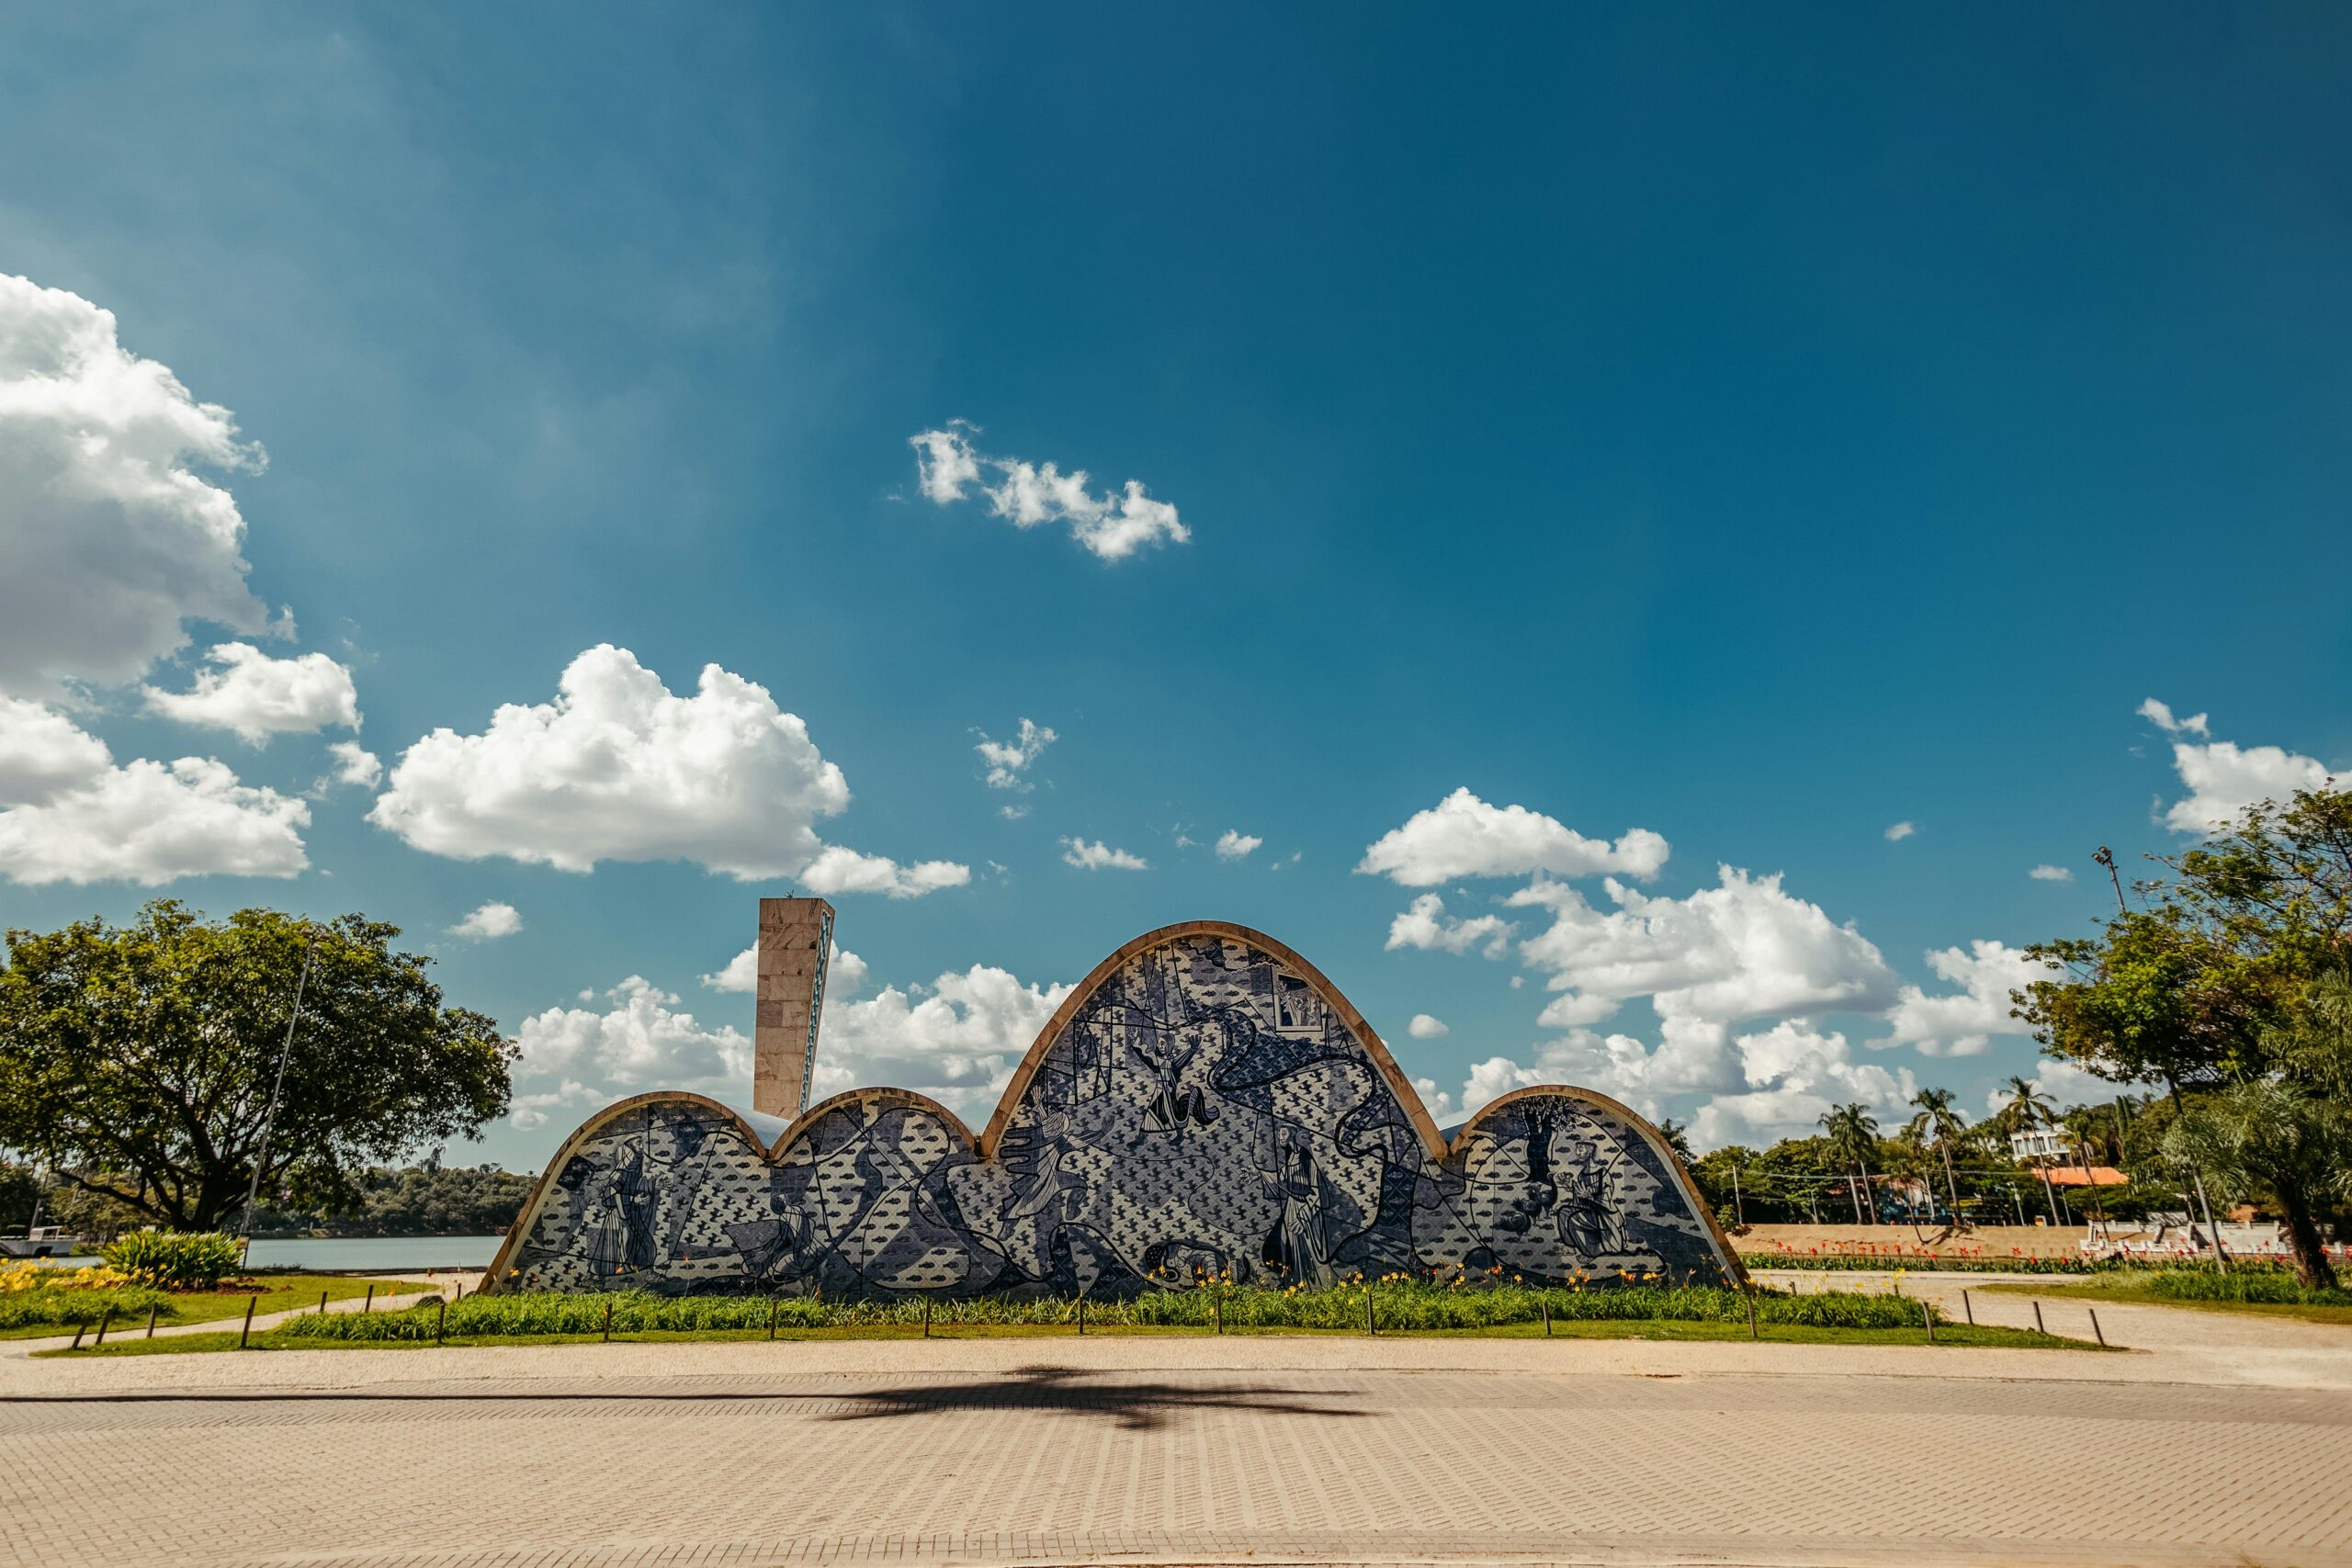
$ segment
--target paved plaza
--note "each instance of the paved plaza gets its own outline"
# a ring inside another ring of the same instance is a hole
[[[597,1346],[0,1361],[0,1562],[27,1564],[332,1564],[352,1567],[806,1562],[1462,1562],[2352,1564],[2352,1330],[2146,1308],[2114,1308],[2107,1329],[2131,1354],[1564,1340],[1136,1337]],[[1976,1295],[2006,1322],[2031,1303]]]

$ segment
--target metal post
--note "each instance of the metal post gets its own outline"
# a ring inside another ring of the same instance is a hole
[[[1751,1332],[1751,1340],[1761,1340],[1755,1306],[1754,1290],[1751,1285],[1744,1293],[1747,1318]]]
[[[322,1289],[321,1294],[318,1311],[319,1314],[323,1317],[327,1313],[328,1307],[329,1291]]]
[[[363,1315],[372,1312],[372,1298],[375,1287],[371,1281],[367,1287],[366,1294],[363,1303]]]
[[[109,1305],[103,1309],[92,1348],[102,1348],[109,1325],[113,1308]]]
[[[1223,1295],[1220,1292],[1214,1299],[1213,1303],[1216,1333],[1220,1336],[1225,1332],[1223,1304]]]
[[[256,1294],[249,1297],[241,1330],[239,1347],[241,1350],[247,1348],[251,1325],[259,1296]]]
[[[1920,1302],[1926,1330],[1928,1343],[1931,1345],[1937,1343],[1935,1330],[1933,1307],[1923,1297]]]
[[[1744,1228],[1744,1199],[1742,1195],[1738,1167],[1734,1166],[1732,1171],[1735,1190],[1736,1223]]]
[[[610,1343],[613,1311],[613,1304],[607,1301],[605,1309],[603,1325],[603,1342]]]
[[[2097,1341],[2101,1348],[2108,1348],[2097,1316],[2095,1308],[2087,1308],[2088,1314]]]
[[[316,946],[316,932],[311,931],[308,942],[286,1036],[281,1047],[261,1141],[250,1184],[242,1226],[241,1269],[245,1268],[249,1256],[254,1213],[274,1130],[274,1122],[280,1102],[284,1075],[297,1025]]]
[[[446,1315],[448,1303],[445,1300],[440,1303],[436,1316],[436,1322],[435,1344],[437,1348],[443,1345],[446,1326]]]
[[[1542,1316],[1544,1334],[1547,1337],[1553,1337],[1553,1327],[1548,1307],[1548,1297],[1539,1295],[1539,1305]]]
[[[82,1343],[86,1328],[86,1325],[77,1322],[75,1325],[73,1342],[68,1349],[78,1350],[82,1348]]]
[[[1973,1313],[1973,1303],[1968,1290],[1963,1287],[1962,1292],[1964,1312],[1966,1315],[1968,1325],[1973,1327],[1974,1324]]]
[[[770,1311],[767,1326],[767,1337],[771,1342],[775,1338],[776,1325],[779,1306],[779,1298],[772,1295]]]
[[[1366,1323],[1368,1335],[1376,1335],[1377,1330],[1375,1322],[1373,1294],[1371,1287],[1367,1283],[1366,1292]]]
[[[2037,1297],[2032,1303],[2037,1332],[2046,1334],[2047,1330],[2043,1319],[2041,1303]]]
[[[1077,1306],[1077,1331],[1081,1337],[1086,1333],[1085,1319],[1086,1296],[1082,1291],[1079,1295]]]
[[[932,1315],[932,1301],[927,1295],[923,1300],[922,1337],[931,1337]]]
[[[146,1327],[145,1337],[150,1339],[153,1338],[159,1310],[159,1305],[152,1305]]]

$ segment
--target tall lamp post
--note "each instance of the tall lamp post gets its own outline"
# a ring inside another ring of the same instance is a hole
[[[303,998],[315,953],[316,931],[308,928],[308,938],[291,1013],[277,1066],[259,1149],[255,1160],[241,1226],[241,1269],[249,1257],[254,1217],[260,1186],[274,1130],[275,1118],[280,1104],[284,1075],[300,1013]]]

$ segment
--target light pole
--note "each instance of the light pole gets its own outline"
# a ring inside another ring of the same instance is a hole
[[[252,1224],[282,1091],[284,1075],[315,952],[316,931],[306,927],[308,941],[287,1032],[278,1058],[259,1149],[256,1156],[242,1223],[240,1269],[244,1267],[250,1252]]]
[[[2094,856],[2095,863],[2109,870],[2120,912],[2128,912],[2120,887],[2120,877],[2111,850],[2108,846],[2102,845],[2096,850]]]

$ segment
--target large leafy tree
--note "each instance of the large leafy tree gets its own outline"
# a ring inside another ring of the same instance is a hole
[[[399,930],[353,913],[320,925],[254,908],[214,923],[173,900],[154,900],[127,928],[84,920],[54,932],[8,931],[6,966],[0,969],[0,1141],[58,1170],[83,1190],[117,1200],[165,1226],[213,1227],[239,1212],[258,1161],[264,1192],[301,1204],[338,1205],[354,1198],[354,1173],[424,1143],[473,1135],[508,1106],[514,1049],[486,1015],[445,1006],[422,957],[392,949]],[[308,948],[311,958],[272,1135],[263,1155],[264,1126]]]
[[[2306,1283],[2333,1275],[2320,1247],[2317,1214],[2339,1198],[2344,1154],[2325,1118],[2343,1104],[2324,1048],[2326,988],[2352,964],[2352,792],[2324,788],[2251,807],[2232,829],[2161,863],[2168,874],[2139,885],[2143,907],[2111,917],[2099,937],[2042,943],[2028,951],[2062,965],[2064,973],[2017,994],[2018,1010],[2047,1049],[2116,1082],[2162,1083],[2181,1115],[2164,1143],[2169,1156],[2230,1177],[2233,1186],[2269,1196],[2284,1221]],[[2183,1105],[2182,1091],[2203,1091],[2198,1106]]]

